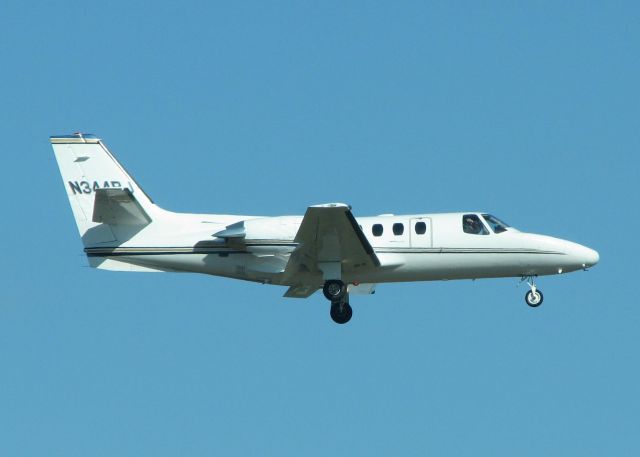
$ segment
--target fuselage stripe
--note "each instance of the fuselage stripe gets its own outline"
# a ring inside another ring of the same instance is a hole
[[[104,257],[117,256],[162,255],[187,254],[251,254],[251,252],[226,246],[212,247],[167,247],[104,247],[84,248],[85,253],[89,256],[99,256]],[[400,247],[380,247],[373,250],[377,254],[525,254],[548,255],[567,255],[562,252],[531,249],[507,248],[422,248]],[[287,244],[283,243],[274,244],[263,243],[259,244],[246,244],[247,247],[289,246],[294,247],[298,245],[294,243]]]

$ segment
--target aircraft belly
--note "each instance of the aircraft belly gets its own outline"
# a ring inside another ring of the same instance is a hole
[[[288,259],[280,256],[257,256],[246,253],[239,252],[237,253],[207,254],[203,253],[186,253],[118,256],[113,258],[119,261],[150,268],[162,268],[176,271],[200,273],[261,282],[278,283]]]

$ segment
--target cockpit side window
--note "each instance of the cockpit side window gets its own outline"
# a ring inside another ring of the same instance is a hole
[[[498,234],[506,231],[509,226],[505,223],[496,217],[489,214],[482,214],[482,216],[492,229],[494,233]]]
[[[476,214],[466,214],[462,216],[463,227],[463,231],[468,234],[485,235],[490,234],[484,225]]]

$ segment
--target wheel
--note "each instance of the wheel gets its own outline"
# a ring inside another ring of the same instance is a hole
[[[323,289],[323,293],[325,297],[329,300],[333,302],[339,301],[345,296],[347,289],[345,285],[342,281],[338,280],[329,280],[324,283]]]
[[[537,288],[535,293],[532,291],[528,291],[525,295],[525,300],[527,304],[531,307],[537,307],[541,305],[543,301],[543,296],[542,292],[538,289]]]
[[[351,319],[352,315],[352,310],[351,306],[347,303],[337,302],[339,303],[332,303],[330,313],[332,320],[336,323],[341,324],[345,324]]]

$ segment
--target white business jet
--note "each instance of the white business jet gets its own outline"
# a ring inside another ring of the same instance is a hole
[[[353,294],[372,294],[377,283],[415,281],[516,277],[530,285],[524,299],[529,306],[537,308],[543,301],[543,294],[535,285],[536,276],[559,274],[588,269],[598,262],[599,254],[594,250],[569,241],[519,231],[484,211],[440,214],[390,215],[355,218],[349,205],[338,203],[309,206],[304,216],[284,216],[272,217],[174,213],[158,207],[118,162],[100,139],[93,135],[77,133],[50,138],[90,266],[108,270],[151,272],[195,272],[289,287],[284,297],[306,298],[320,289],[331,304],[330,314],[335,323],[347,323],[353,315],[349,300]]]

